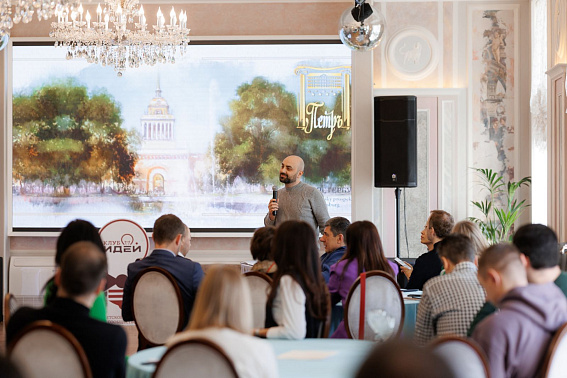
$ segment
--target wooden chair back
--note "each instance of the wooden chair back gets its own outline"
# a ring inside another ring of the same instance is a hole
[[[251,295],[253,319],[253,328],[264,328],[266,311],[266,305],[270,288],[272,284],[272,279],[267,274],[254,271],[245,272],[244,274],[249,286]]]
[[[4,299],[3,317],[4,325],[7,325],[9,321],[12,314],[19,308],[19,304],[17,300],[14,295],[8,292],[5,296]]]
[[[438,338],[430,344],[433,349],[434,353],[444,359],[457,378],[489,378],[490,374],[488,360],[484,353],[478,345],[471,340],[460,337],[452,336]]]
[[[403,327],[405,312],[403,297],[396,281],[385,272],[376,270],[362,273],[353,284],[347,297],[344,310],[344,324],[349,338],[383,342],[399,335]]]
[[[199,378],[207,378],[211,377],[220,378],[237,378],[238,375],[232,361],[218,345],[206,339],[190,339],[178,343],[168,348],[168,349],[159,362],[154,373],[153,378],[184,378],[188,376]]]
[[[567,377],[567,323],[565,323],[557,330],[551,341],[543,361],[542,370],[542,377],[547,378],[563,378]]]
[[[173,276],[163,268],[153,266],[143,270],[137,275],[133,284],[133,292],[132,307],[134,320],[139,333],[140,350],[164,344],[168,338],[181,331],[184,321],[184,313],[183,300],[177,282]]]
[[[92,377],[89,362],[82,347],[73,335],[63,327],[48,321],[39,321],[33,323],[20,332],[8,347],[8,356],[22,373],[23,376],[29,378],[52,377],[65,378]]]

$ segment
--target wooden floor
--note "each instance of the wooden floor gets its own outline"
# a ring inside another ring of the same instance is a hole
[[[122,326],[126,332],[128,340],[128,344],[126,354],[129,356],[136,353],[138,345],[138,332],[135,325],[133,324],[124,325]],[[6,345],[5,340],[5,330],[4,323],[0,321],[0,353],[5,354]]]

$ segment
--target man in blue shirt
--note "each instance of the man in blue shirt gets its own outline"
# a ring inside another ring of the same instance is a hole
[[[326,283],[328,283],[330,274],[330,267],[338,262],[344,254],[346,250],[346,230],[350,224],[349,220],[343,217],[335,217],[330,219],[326,222],[324,230],[320,240],[324,244],[325,252],[321,257],[321,270]]]

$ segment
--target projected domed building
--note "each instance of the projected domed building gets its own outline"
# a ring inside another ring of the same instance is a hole
[[[190,161],[188,149],[186,143],[178,139],[176,133],[176,120],[174,115],[170,114],[169,106],[162,94],[158,77],[155,95],[151,100],[144,115],[140,119],[140,133],[142,137],[141,149],[138,151],[139,159],[135,167],[136,175],[134,182],[139,192],[154,195],[173,195],[186,194],[189,190]]]

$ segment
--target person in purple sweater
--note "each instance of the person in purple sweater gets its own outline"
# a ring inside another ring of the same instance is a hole
[[[354,282],[362,272],[374,270],[381,270],[386,272],[395,280],[399,270],[397,265],[387,260],[384,254],[380,237],[377,229],[375,225],[369,221],[359,221],[351,224],[346,231],[346,252],[339,262],[331,266],[330,276],[328,285],[332,303],[333,306],[341,300],[344,307],[347,296],[351,287]],[[331,338],[348,338],[343,320],[331,336]]]
[[[487,300],[495,304],[501,310],[487,317],[476,326],[472,336],[485,352],[489,361],[491,377],[496,378],[508,377],[521,378],[535,377],[552,337],[558,328],[567,321],[567,300],[561,290],[552,282],[540,284],[528,284],[524,258],[514,245],[502,243],[489,247],[482,255],[479,261],[478,277],[487,294]]]

